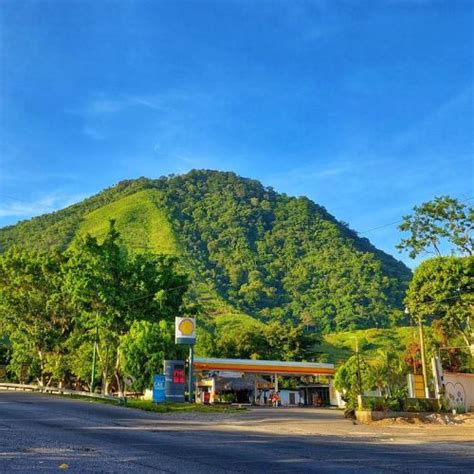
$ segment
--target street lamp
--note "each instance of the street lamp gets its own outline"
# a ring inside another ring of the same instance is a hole
[[[419,332],[420,341],[420,345],[422,364],[422,372],[424,384],[425,398],[430,398],[429,390],[428,385],[426,365],[425,357],[424,336],[423,330],[423,326],[421,322],[421,318],[415,318],[418,320]],[[410,315],[408,308],[405,308],[405,314]]]

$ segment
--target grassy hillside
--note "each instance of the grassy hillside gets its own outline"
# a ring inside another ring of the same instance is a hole
[[[133,250],[146,250],[156,253],[175,255],[179,254],[178,245],[168,219],[163,210],[156,205],[163,197],[160,191],[150,189],[137,192],[101,207],[85,215],[76,232],[76,237],[88,233],[100,239],[106,234],[109,226],[109,220],[116,219],[116,229],[121,233],[121,239],[126,246]]]
[[[408,345],[412,342],[419,342],[418,327],[394,327],[387,329],[377,329],[375,328],[342,332],[325,335],[322,342],[315,349],[315,351],[321,353],[326,361],[331,362],[336,364],[347,359],[355,353],[357,342],[361,354],[368,359],[380,357],[380,353],[404,353]],[[425,337],[429,343],[432,336],[432,332],[431,328],[425,328]]]
[[[16,224],[0,228],[0,252],[5,250],[14,245],[18,247],[46,251],[52,249],[59,249],[64,250],[74,238],[84,216],[93,211],[127,196],[151,187],[151,180],[140,178],[141,179],[124,181],[93,196],[61,210],[39,216],[28,220],[21,221]]]

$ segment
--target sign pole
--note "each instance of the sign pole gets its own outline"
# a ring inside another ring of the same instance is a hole
[[[188,380],[189,402],[189,403],[193,403],[193,367],[194,353],[193,355],[194,350],[194,346],[192,343],[189,347],[189,363]]]
[[[188,372],[188,399],[191,404],[193,401],[193,379],[194,345],[196,341],[196,323],[194,318],[184,317],[175,317],[175,344],[184,344],[189,345]]]

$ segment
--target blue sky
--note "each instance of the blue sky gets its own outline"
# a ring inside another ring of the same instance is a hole
[[[194,168],[231,170],[292,195],[307,195],[360,233],[401,219],[414,205],[446,193],[464,200],[474,196],[474,35],[474,1],[413,0],[360,1],[314,0],[126,1],[6,0],[0,6],[0,226],[72,204],[123,179],[185,172]],[[394,247],[401,237],[395,224],[363,234],[377,246],[412,265],[406,256],[397,254]]]

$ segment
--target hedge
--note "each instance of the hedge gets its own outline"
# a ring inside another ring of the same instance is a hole
[[[442,403],[437,399],[413,398],[401,398],[379,397],[370,397],[364,396],[362,399],[362,408],[377,411],[413,412],[436,412],[443,411]]]

